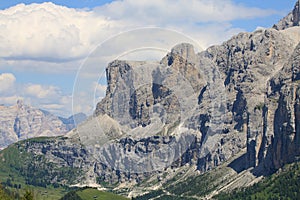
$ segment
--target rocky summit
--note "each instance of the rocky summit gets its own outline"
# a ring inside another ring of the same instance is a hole
[[[98,186],[114,185],[114,190],[129,196],[138,196],[153,190],[160,194],[194,197],[196,193],[206,198],[210,198],[221,191],[231,190],[237,187],[248,186],[260,180],[260,177],[271,174],[286,164],[299,160],[300,152],[300,48],[299,1],[298,0],[293,11],[272,28],[258,30],[251,33],[240,33],[222,44],[210,47],[203,52],[195,52],[194,47],[186,43],[176,45],[165,57],[157,61],[136,61],[116,60],[109,63],[106,69],[107,85],[106,96],[99,102],[93,115],[65,136],[41,141],[29,141],[17,144],[18,148],[32,155],[29,166],[47,172],[47,182],[52,183]],[[188,191],[180,194],[173,188],[183,183],[207,183],[206,187],[207,191]],[[76,171],[76,177],[64,178],[58,169],[58,165]],[[18,120],[14,120],[13,131],[23,137]],[[53,164],[53,168],[40,163],[40,155],[48,162]]]
[[[272,27],[276,29],[278,30],[282,30],[295,26],[299,26],[300,24],[300,1],[298,0],[292,12],[291,12],[279,22]]]

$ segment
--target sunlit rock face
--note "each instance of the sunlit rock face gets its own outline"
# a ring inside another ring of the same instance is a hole
[[[243,149],[248,149],[246,167],[259,165],[258,152],[265,140],[264,135],[266,129],[273,130],[273,125],[269,128],[264,125],[266,112],[265,102],[268,83],[288,61],[296,46],[295,41],[299,40],[295,30],[278,31],[273,29],[257,30],[252,33],[240,33],[221,45],[210,47],[206,51],[195,53],[192,46],[188,44],[181,44],[174,47],[160,62],[120,61],[114,61],[106,68],[108,85],[106,97],[97,105],[95,116],[101,116],[106,115],[114,121],[119,132],[117,138],[125,138],[130,141],[136,141],[126,146],[116,143],[107,144],[96,157],[105,163],[126,171],[126,165],[124,161],[133,158],[132,163],[143,159],[139,154],[138,150],[125,152],[129,149],[137,149],[140,139],[150,138],[154,136],[160,141],[167,136],[176,138],[185,134],[193,136],[184,146],[177,156],[171,153],[173,149],[164,148],[164,143],[158,142],[144,147],[151,150],[145,152],[147,156],[151,152],[158,152],[157,163],[163,163],[163,156],[169,152],[170,159],[165,164],[179,167],[187,163],[196,165],[200,171],[209,170],[234,156]],[[166,165],[158,164],[158,167],[151,163],[150,168],[142,168],[148,171],[166,168]],[[114,154],[121,155],[116,161],[108,151],[113,149]],[[152,156],[150,161],[156,161]],[[131,165],[130,170],[135,168]]]
[[[17,141],[35,137],[47,136],[47,137],[63,135],[75,126],[69,124],[67,125],[63,123],[61,119],[47,112],[24,104],[20,99],[15,106],[0,106],[0,148],[4,148],[10,144],[17,142]]]
[[[283,30],[291,27],[298,26],[300,25],[300,1],[298,0],[292,12],[291,11],[288,15],[278,22],[279,23],[275,25],[272,27],[278,30]]]

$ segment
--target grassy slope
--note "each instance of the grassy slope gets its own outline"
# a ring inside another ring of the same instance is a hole
[[[114,194],[107,192],[100,191],[96,189],[88,188],[89,189],[79,190],[77,193],[80,197],[83,200],[88,200],[92,199],[101,200],[111,200],[109,199],[116,200],[127,200],[127,198]],[[97,198],[94,198],[95,197]]]
[[[13,200],[13,197],[6,193],[8,192],[4,190],[0,184],[0,199],[3,200]]]
[[[279,199],[288,200],[300,199],[300,162],[285,166],[281,171],[276,173],[269,177],[264,178],[263,180],[256,184],[250,187],[233,191],[229,193],[222,193],[214,197],[214,199],[225,200],[229,200],[233,199],[240,200],[252,200],[259,199],[263,200],[268,199],[275,200]],[[163,190],[156,190],[144,195],[135,198],[135,200],[147,200],[150,198],[154,198],[157,200],[166,200],[170,199],[191,200],[195,199],[194,197],[204,196],[208,194],[216,188],[215,182],[218,178],[223,176],[219,173],[227,172],[220,170],[221,171],[216,170],[213,174],[213,170],[209,172],[202,175],[192,177],[182,180],[174,184],[176,178],[170,181],[171,184],[163,184]]]
[[[134,198],[136,200],[147,200],[151,198],[162,200],[176,199],[181,200],[195,200],[195,197],[204,196],[215,190],[220,183],[221,182],[220,177],[224,174],[228,173],[227,168],[221,169],[216,170],[216,169],[200,175],[188,176],[185,178],[181,178],[182,174],[177,174],[176,176],[169,180],[163,185],[162,190],[155,190],[145,195]]]
[[[43,182],[51,173],[51,163],[48,162],[43,155],[35,155],[28,153],[25,147],[25,143],[51,143],[55,138],[48,138],[44,137],[42,138],[34,138],[11,145],[0,152],[0,182],[6,190],[0,188],[0,200],[4,200],[19,199],[15,197],[11,197],[15,194],[21,197],[24,195],[27,190],[32,191],[35,200],[57,200],[61,198],[71,191],[71,189],[58,185],[54,186],[48,182]],[[89,199],[94,199],[94,196],[97,196],[97,200],[107,199],[124,200],[127,198],[118,195],[106,192],[102,192],[95,189],[84,189],[76,192],[82,200]],[[76,175],[76,170],[73,174],[71,169],[64,169],[56,166],[55,170],[58,170],[67,180],[70,174]],[[37,182],[38,185],[34,185],[28,184],[28,180],[31,184],[33,180],[42,180]],[[8,196],[7,192],[12,194]]]
[[[68,192],[69,190],[60,186],[54,188],[52,184],[48,184],[44,187],[33,185],[28,184],[27,176],[31,177],[33,181],[33,179],[38,179],[39,174],[37,174],[38,170],[31,170],[33,171],[28,170],[26,162],[35,160],[39,159],[42,161],[44,157],[37,157],[33,158],[31,154],[26,152],[24,149],[24,142],[20,142],[12,145],[5,149],[0,152],[0,183],[9,191],[13,194],[19,194],[21,197],[25,192],[26,190],[30,190],[34,192],[35,199],[47,200],[58,199]],[[38,138],[36,139],[27,140],[27,142],[48,141],[50,138]],[[42,177],[39,178],[42,180]]]

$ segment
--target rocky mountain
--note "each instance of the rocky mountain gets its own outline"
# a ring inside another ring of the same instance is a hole
[[[16,105],[12,106],[0,106],[0,149],[18,141],[30,138],[36,137],[47,136],[47,137],[63,135],[75,127],[74,121],[71,116],[68,120],[66,119],[57,117],[46,111],[40,110],[24,104],[22,100],[18,100]]]
[[[87,185],[114,185],[115,190],[129,196],[137,196],[150,191],[149,195],[159,198],[165,195],[173,197],[185,196],[192,199],[196,196],[210,198],[220,192],[244,186],[248,186],[260,180],[261,176],[273,173],[284,165],[298,160],[300,155],[300,113],[299,99],[300,93],[300,45],[299,0],[293,11],[273,28],[260,30],[250,33],[241,33],[220,45],[213,46],[201,52],[195,52],[191,44],[178,44],[162,60],[150,62],[114,60],[106,68],[107,86],[106,96],[99,102],[93,115],[63,137],[29,140],[12,146],[28,157],[15,169],[31,183],[31,177],[42,173],[47,183]],[[2,165],[11,165],[10,161],[4,161]],[[186,185],[193,185],[190,190]],[[4,152],[0,157],[6,157]],[[197,189],[197,184],[201,189]]]
[[[85,121],[87,118],[86,114],[82,113],[79,113],[75,114],[67,118],[59,117],[58,117],[63,123],[64,124],[66,125],[68,130],[72,130],[74,128],[79,124]]]
[[[159,62],[154,63],[126,61],[115,61],[109,64],[107,69],[108,85],[106,97],[99,103],[95,112],[96,116],[106,115],[117,123],[118,137],[125,137],[124,141],[131,142],[118,144],[114,143],[102,149],[97,157],[102,163],[125,172],[127,167],[131,170],[160,170],[172,165],[179,167],[188,164],[196,165],[198,170],[204,172],[213,168],[236,155],[245,148],[249,150],[247,164],[253,162],[252,150],[257,157],[260,145],[254,145],[255,150],[252,149],[253,141],[260,140],[254,143],[264,142],[264,136],[266,128],[273,132],[273,123],[264,124],[266,93],[269,90],[267,86],[274,76],[282,76],[277,74],[288,62],[291,57],[295,56],[293,52],[299,42],[300,27],[296,27],[281,31],[271,29],[261,30],[251,33],[241,33],[219,46],[213,46],[203,52],[195,53],[192,46],[188,44],[181,44],[173,48],[170,53]],[[155,152],[156,157],[141,157],[139,150],[123,153],[128,145],[133,149],[137,148],[140,140],[145,138],[149,140],[144,152],[147,156],[151,152]],[[166,137],[174,137],[176,145],[171,148],[169,143],[161,142]],[[125,164],[128,160],[142,165],[141,169]],[[114,158],[112,154],[117,152],[120,157]],[[85,143],[93,149],[94,143]],[[169,162],[164,159],[167,155],[171,158]],[[271,120],[278,116],[270,115]],[[149,166],[149,160],[154,161]],[[276,108],[269,108],[275,112]]]
[[[291,12],[285,17],[277,24],[272,27],[276,29],[278,30],[282,30],[295,26],[299,26],[300,24],[300,1],[298,0],[292,12]]]

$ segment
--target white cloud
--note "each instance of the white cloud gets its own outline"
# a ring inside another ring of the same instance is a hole
[[[46,99],[44,98],[50,99],[54,97],[55,98],[59,93],[60,92],[58,88],[53,86],[44,86],[36,84],[34,84],[27,86],[25,89],[25,94],[27,94],[40,99]]]
[[[58,115],[63,116],[69,116],[72,112],[72,107],[71,105],[72,99],[71,95],[67,95],[63,93],[59,87],[51,85],[29,84],[19,84],[14,74],[10,73],[4,73],[0,75],[0,93],[1,91],[0,100],[0,104],[8,105],[12,105],[16,104],[17,100],[23,99],[25,103],[31,105],[35,107],[44,109]]]
[[[66,117],[72,114],[72,99],[71,95],[63,94],[63,93],[59,87],[51,85],[29,84],[27,85],[23,85],[22,90],[25,101],[36,107],[47,110],[48,111],[57,115]]]
[[[0,96],[0,104],[9,105],[11,105],[16,104],[17,100],[23,99],[23,97],[17,95],[14,95],[10,96]]]
[[[73,94],[72,102],[73,104],[73,113],[77,113],[84,112],[82,113],[92,114],[92,113],[94,109],[93,101],[94,97],[92,92],[80,92],[75,95]]]
[[[41,4],[35,4],[27,5],[21,4],[2,11],[0,11],[0,42],[1,40],[0,53],[1,57],[14,60],[40,60],[52,62],[56,62],[72,60],[83,57],[88,54],[91,48],[96,43],[100,41],[94,41],[94,40],[101,30],[105,30],[113,22],[107,22],[103,16],[96,16],[90,11],[82,11],[55,5],[51,3],[45,3]]]
[[[72,99],[71,95],[64,95],[62,94],[57,96],[57,99],[50,99],[52,100],[45,99],[29,98],[28,99],[31,103],[31,105],[33,105],[37,107],[48,111],[58,116],[67,117],[71,115],[72,115]]]
[[[150,1],[146,0],[125,0],[121,1],[115,1],[90,11],[78,10],[56,5],[52,3],[34,4],[28,5],[20,4],[5,10],[0,11],[0,57],[11,60],[32,60],[52,62],[64,62],[84,58],[97,44],[113,35],[133,28],[151,25],[161,27],[170,27],[181,30],[183,26],[188,31],[187,34],[193,33],[193,28],[198,27],[201,22],[220,23],[226,22],[237,19],[260,17],[270,15],[275,13],[274,11],[255,8],[249,8],[239,5],[235,5],[231,0],[191,0],[188,2],[184,0],[154,0]],[[207,30],[203,29],[197,30],[201,34],[203,31],[203,41],[208,39],[213,40],[209,36],[213,30],[206,26]],[[224,38],[222,32],[227,31],[224,28],[218,35]]]
[[[60,93],[59,88],[58,88],[54,86],[44,86],[37,84],[31,84],[25,87],[25,94],[41,99],[47,98],[48,99],[56,98],[59,94]]]
[[[95,82],[93,87],[94,89],[94,94],[95,94],[94,96],[96,103],[100,101],[101,99],[105,97],[107,86],[107,85],[100,84]]]
[[[81,112],[89,114],[93,113],[95,107],[100,100],[104,97],[105,97],[107,85],[99,83],[94,81],[95,82],[89,82],[84,85],[88,85],[89,86],[84,89],[83,88],[75,90],[72,97],[73,109],[73,114]]]
[[[41,106],[43,107],[41,108],[46,109],[50,111],[56,110],[60,110],[64,108],[64,105],[58,104],[46,104]]]
[[[54,62],[50,62],[34,60],[5,60],[0,58],[0,70],[3,71],[9,71],[13,70],[15,72],[36,73],[48,74],[53,76],[57,74],[75,74],[82,62],[81,60],[74,60],[66,62],[60,63]]]
[[[0,91],[1,93],[6,92],[9,90],[10,90],[14,87],[16,79],[14,75],[10,73],[3,73],[1,74],[0,75]]]
[[[245,19],[266,16],[277,13],[276,11],[256,8],[248,8],[244,6],[235,4],[230,0],[188,0],[190,1],[182,0],[138,0],[140,1],[132,0],[124,0],[122,1],[115,1],[98,8],[97,10],[99,14],[108,16],[112,19],[121,21],[126,20],[139,21],[143,23],[162,24],[168,24],[208,22],[223,22],[238,19]]]

